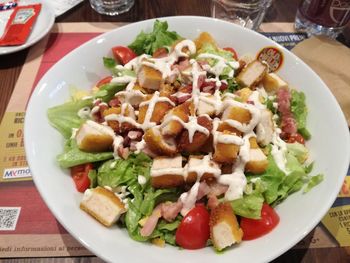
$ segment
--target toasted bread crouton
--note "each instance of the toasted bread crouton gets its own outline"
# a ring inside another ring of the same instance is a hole
[[[141,87],[152,90],[159,90],[160,86],[162,82],[162,76],[161,72],[151,67],[144,65],[142,65],[138,73],[137,78]]]
[[[207,115],[212,116],[216,113],[215,102],[216,104],[216,99],[214,95],[202,95],[199,97],[199,101],[197,109],[197,113],[198,115],[209,114]]]
[[[248,100],[253,91],[250,89],[246,87],[246,88],[241,89],[237,91],[237,94],[242,101],[243,102],[245,102],[245,104]]]
[[[190,143],[189,133],[187,129],[183,130],[181,134],[179,139],[178,146],[179,150],[185,152],[192,153],[200,151],[202,146],[203,146],[210,137],[210,131],[211,133],[213,127],[212,120],[208,117],[204,115],[205,116],[201,116],[197,117],[197,124],[205,128],[205,129],[209,132],[205,133],[198,131],[196,131],[193,136],[192,140]],[[192,118],[193,121],[195,119],[193,118]],[[191,117],[190,120],[191,121]]]
[[[260,144],[264,146],[268,145],[272,140],[274,131],[273,116],[272,112],[267,109],[263,109],[265,110],[261,110],[261,119],[259,123],[256,128],[257,142]]]
[[[237,137],[237,134],[226,130],[223,132],[218,132],[217,130],[217,136],[216,134],[217,139],[216,143],[214,146],[214,151],[213,160],[219,163],[231,164],[235,162],[236,159],[240,148],[240,145],[235,143],[230,143],[222,142],[220,141],[220,137]]]
[[[150,122],[155,122],[153,123],[159,124],[167,112],[173,107],[169,102],[165,101],[156,101],[155,105],[151,114]],[[139,108],[138,123],[142,124],[147,116],[147,112],[149,108],[149,104],[145,104],[141,103]],[[146,101],[150,101],[151,100],[153,96],[159,96],[155,94],[151,95],[146,96]],[[158,97],[161,98],[168,98],[166,97]]]
[[[231,106],[226,107],[222,115],[222,120],[232,119],[245,124],[249,123],[252,117],[250,111],[241,107],[237,106],[233,106],[229,105]]]
[[[145,141],[147,146],[152,152],[157,154],[160,155],[172,156],[176,154],[177,152],[177,146],[175,141],[174,138],[165,138],[160,132],[160,131],[159,127],[152,127],[145,132],[144,137],[143,137]]]
[[[135,86],[130,90],[127,89],[119,92],[116,95],[116,96],[121,103],[121,104],[126,103],[128,103],[135,107],[136,107],[144,100],[146,91],[138,85],[136,83]]]
[[[112,225],[119,219],[120,215],[126,211],[125,207],[122,201],[112,192],[102,187],[98,187],[94,189],[87,189],[84,194],[83,198],[80,204],[80,208],[92,216],[104,225],[108,227]]]
[[[183,127],[182,123],[180,121],[176,120],[178,118],[184,122],[188,122],[189,117],[189,107],[190,103],[189,102],[185,102],[185,103],[179,105],[172,109],[165,115],[163,123],[161,130],[161,133],[165,136],[169,136],[171,137],[176,136],[182,131]]]
[[[250,172],[254,174],[260,174],[266,171],[268,165],[268,161],[266,156],[263,152],[259,147],[258,145],[255,137],[251,137],[250,139],[249,137],[250,147],[249,153],[250,157],[250,160],[246,163],[245,170],[246,172]]]
[[[262,83],[266,91],[271,94],[274,94],[278,89],[283,88],[287,88],[288,86],[289,85],[276,74],[274,73],[268,73],[270,74],[266,74],[262,80]]]
[[[167,188],[176,187],[184,184],[184,177],[183,175],[184,171],[182,165],[182,155],[178,155],[174,157],[158,157],[154,158],[151,169],[151,185],[156,188]]]
[[[102,125],[88,119],[79,129],[76,134],[76,138],[77,144],[79,149],[88,152],[101,152],[109,150],[112,146],[114,138],[114,131],[110,127]]]
[[[267,65],[257,60],[254,60],[254,61],[248,64],[239,74],[236,79],[239,84],[244,87],[253,87],[257,85],[262,79],[266,74],[268,69]]]
[[[220,251],[227,247],[228,247],[236,243],[240,243],[242,239],[243,233],[242,229],[240,228],[233,210],[231,206],[228,202],[220,204],[214,208],[211,212],[210,217],[210,233],[211,239],[215,248]]]
[[[134,121],[136,118],[135,114],[134,109],[129,103],[123,103],[121,107],[114,107],[107,109],[103,112],[103,116],[105,117],[112,114],[120,115],[131,118]],[[122,133],[134,129],[135,127],[131,122],[125,121],[120,123],[116,120],[107,120],[107,124],[116,132],[118,133]]]
[[[221,170],[218,164],[210,159],[208,155],[203,158],[203,156],[190,156],[188,160],[187,166],[187,170],[188,172],[186,178],[186,183],[187,183],[191,184],[196,182],[198,176],[200,177],[200,181],[206,180],[207,181],[213,181],[217,176],[221,174]]]

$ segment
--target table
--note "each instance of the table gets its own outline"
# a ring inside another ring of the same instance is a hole
[[[135,6],[128,13],[113,17],[102,16],[96,13],[89,5],[88,1],[83,2],[71,10],[56,19],[56,22],[133,22],[156,17],[182,15],[187,15],[210,16],[210,0],[179,0],[175,1],[165,0],[154,0],[150,1],[144,0],[136,0]],[[16,53],[3,56],[0,57],[0,89],[1,93],[0,100],[0,121],[2,118],[25,60],[28,49]],[[316,249],[296,249],[290,250],[272,262],[350,262],[350,250],[342,248],[318,248]],[[266,15],[265,22],[293,22],[298,2],[295,0],[289,1],[275,1]],[[99,262],[100,260],[95,257],[81,257],[79,258],[49,258],[41,259],[40,262]],[[342,39],[348,46],[350,42],[350,31],[348,26]],[[21,259],[9,259],[5,262],[19,262]],[[25,260],[29,262],[36,262],[40,260],[32,258]]]

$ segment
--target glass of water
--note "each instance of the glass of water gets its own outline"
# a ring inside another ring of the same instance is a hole
[[[134,4],[134,0],[90,0],[90,4],[92,8],[100,14],[112,16],[121,14],[126,12],[130,10]]]
[[[212,4],[211,11],[213,17],[220,19],[229,21],[242,26],[253,30],[257,30],[264,18],[266,12],[268,8],[271,4],[273,0],[212,0]]]

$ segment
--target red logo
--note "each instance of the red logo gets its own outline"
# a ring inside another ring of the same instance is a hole
[[[265,63],[269,66],[269,70],[270,72],[274,72],[276,71],[282,66],[283,62],[284,59],[283,54],[278,48],[274,47],[265,47],[259,52],[257,56],[257,60],[258,60]]]

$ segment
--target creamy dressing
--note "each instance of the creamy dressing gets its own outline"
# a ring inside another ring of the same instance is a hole
[[[136,81],[136,77],[129,76],[127,75],[123,75],[125,76],[120,76],[114,77],[111,81],[111,83],[122,84],[131,83],[129,82],[134,82]]]
[[[141,152],[145,147],[146,145],[146,143],[143,138],[141,141],[136,143],[136,146],[135,144],[136,149],[135,153],[137,154]]]
[[[188,163],[185,167],[186,172],[185,175],[186,178],[188,174],[192,172],[196,173],[197,177],[197,180],[200,181],[201,177],[206,173],[214,174],[213,175],[214,177],[218,177],[221,173],[221,170],[218,164],[211,160],[211,154],[205,156],[201,159],[198,159],[194,157],[191,158]]]
[[[213,95],[206,93],[201,92],[199,97],[199,101],[202,101],[210,105],[214,108],[215,114],[215,115],[219,115],[221,113],[222,109],[222,105],[221,95],[219,90],[216,90]]]
[[[287,146],[285,142],[280,138],[279,134],[281,133],[281,129],[275,127],[275,131],[273,134],[272,141],[271,154],[273,157],[276,163],[276,164],[280,170],[287,174],[289,174],[289,171],[287,171],[286,166],[287,159],[286,161]]]
[[[199,186],[200,184],[198,180],[192,187],[189,191],[181,194],[180,199],[183,204],[183,209],[182,207],[181,211],[182,216],[185,216],[194,206],[196,202],[199,188]]]
[[[119,135],[115,135],[113,141],[113,155],[115,159],[119,159],[120,158],[118,152],[118,148],[123,145],[124,139],[123,137]]]
[[[90,117],[91,110],[90,107],[84,107],[80,109],[77,114],[80,118],[85,119],[91,118]]]
[[[138,182],[141,186],[142,185],[146,184],[147,180],[146,179],[143,175],[138,175]]]

